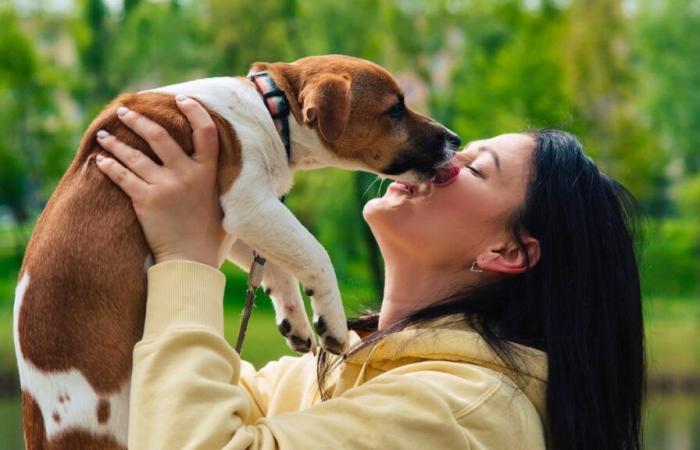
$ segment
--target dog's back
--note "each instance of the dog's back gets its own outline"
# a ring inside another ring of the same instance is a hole
[[[145,312],[146,270],[153,261],[128,197],[96,168],[94,158],[101,151],[94,138],[98,129],[105,129],[126,143],[157,159],[144,142],[116,118],[116,109],[122,104],[155,119],[165,127],[189,155],[192,151],[191,128],[176,106],[172,95],[155,93],[121,95],[95,119],[86,133],[74,160],[51,197],[37,224],[26,252],[16,293],[14,317],[15,345],[22,391],[25,438],[28,449],[59,448],[126,448],[127,440],[129,384],[133,346],[141,337]],[[231,127],[214,114],[215,121],[222,131],[233,133]],[[219,158],[232,158],[230,149]],[[231,134],[227,142],[236,142]]]

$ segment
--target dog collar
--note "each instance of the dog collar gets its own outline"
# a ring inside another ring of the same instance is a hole
[[[250,72],[247,77],[253,82],[257,90],[261,94],[264,103],[269,112],[278,131],[286,151],[288,161],[291,161],[291,144],[289,122],[288,118],[290,110],[288,101],[283,91],[279,89],[273,80],[266,71],[260,71],[258,72]]]

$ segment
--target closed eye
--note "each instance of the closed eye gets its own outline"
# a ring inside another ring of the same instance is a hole
[[[468,169],[476,176],[483,177],[482,173],[477,169],[469,165],[466,165],[465,163],[464,167]]]

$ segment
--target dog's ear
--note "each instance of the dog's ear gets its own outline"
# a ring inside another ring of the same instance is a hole
[[[304,123],[311,126],[317,125],[321,134],[326,141],[333,142],[340,138],[348,123],[350,114],[350,78],[344,74],[320,74],[303,88],[300,97],[302,108],[302,115]]]

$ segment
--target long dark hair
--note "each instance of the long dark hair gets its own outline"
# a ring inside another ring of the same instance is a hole
[[[634,199],[624,187],[601,172],[584,153],[578,140],[569,133],[553,130],[530,132],[536,143],[533,155],[531,175],[524,204],[512,213],[511,230],[516,241],[525,233],[539,240],[541,249],[540,261],[528,272],[456,296],[423,309],[380,332],[376,331],[377,315],[371,314],[349,322],[351,330],[373,331],[353,353],[408,325],[421,323],[438,317],[455,316],[471,325],[506,363],[517,367],[517,351],[512,342],[544,350],[548,357],[547,412],[546,424],[548,449],[641,450],[641,412],[645,382],[644,336],[640,287],[634,241],[636,217]],[[323,353],[319,357],[319,385],[323,396],[326,375],[332,367]]]

